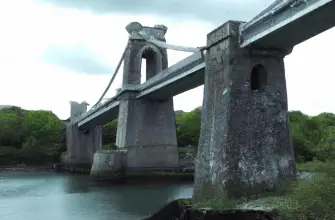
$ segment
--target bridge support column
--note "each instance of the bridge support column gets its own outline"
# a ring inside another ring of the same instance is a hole
[[[296,170],[293,149],[290,135],[289,120],[287,112],[287,96],[284,63],[283,59],[285,55],[279,51],[247,49],[241,49],[238,42],[240,22],[229,21],[207,35],[207,50],[203,106],[202,113],[201,132],[196,165],[194,199],[201,199],[205,197],[226,196],[243,196],[261,192],[265,190],[274,188],[284,180],[296,177]]]
[[[173,104],[173,97],[166,100],[136,100],[136,93],[126,90],[122,97],[118,98],[121,100],[119,112],[117,135],[116,145],[120,148],[127,148],[127,153],[126,164],[127,169],[138,168],[155,168],[174,167],[178,166],[178,155],[177,142]],[[159,72],[168,67],[168,60],[166,50],[147,42],[135,34],[130,34],[128,44],[128,50],[124,59],[123,85],[132,84],[141,84],[141,69],[142,59],[146,59],[146,80],[149,80]],[[156,25],[153,27],[143,27],[143,32],[147,37],[154,36],[157,40],[165,41],[165,35],[167,28],[162,25]]]
[[[101,149],[101,126],[88,130],[80,130],[76,121],[77,118],[86,111],[86,104],[84,103],[71,102],[71,119],[70,123],[66,126],[66,141],[67,151],[62,155],[61,160],[67,167],[72,168],[86,168],[89,170],[91,166],[93,161],[93,157],[95,152]]]
[[[178,166],[178,154],[176,133],[175,120],[173,105],[173,99],[162,101],[136,100],[131,97],[136,95],[133,93],[124,94],[127,98],[120,103],[120,110],[118,122],[117,137],[116,145],[121,148],[127,148],[127,169],[144,168],[165,168]]]

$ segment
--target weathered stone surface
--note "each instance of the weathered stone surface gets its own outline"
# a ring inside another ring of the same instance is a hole
[[[101,126],[88,130],[80,130],[78,127],[78,118],[87,111],[88,104],[85,102],[80,103],[73,101],[70,102],[71,109],[70,122],[66,126],[66,143],[67,151],[61,154],[61,163],[65,165],[66,168],[80,169],[82,168],[89,169],[93,162],[93,156],[95,152],[101,149]]]
[[[169,167],[178,165],[177,139],[176,135],[175,120],[172,97],[166,100],[136,100],[133,92],[127,92],[130,94],[120,97],[120,103],[116,143],[119,148],[129,148],[128,153],[127,166],[132,167]],[[166,49],[159,48],[152,44],[148,43],[143,40],[130,38],[128,44],[128,49],[124,61],[123,85],[132,84],[141,84],[141,67],[142,57],[146,59],[146,79],[150,78],[168,66],[167,55]],[[160,40],[165,41],[164,37],[165,31],[162,29],[156,28],[152,34],[160,30]],[[148,30],[147,34],[152,33]]]
[[[209,209],[196,208],[189,205],[183,204],[178,200],[174,200],[152,215],[141,220],[172,220],[176,219],[181,220],[238,220],[279,220],[279,211],[275,209],[270,211],[254,210],[250,210],[236,209],[221,211],[217,211]]]
[[[99,126],[93,129],[86,131],[81,131],[78,127],[78,123],[68,123],[66,130],[66,135],[67,151],[62,155],[61,160],[65,165],[73,166],[78,165],[87,165],[91,166],[93,160],[93,156],[95,152],[101,149],[101,127]]]
[[[104,151],[96,152],[94,155],[93,163],[91,168],[90,175],[94,177],[107,177],[109,178],[116,174],[120,174],[121,176],[124,171],[126,162],[126,156],[125,158],[126,152],[127,151],[123,150],[113,150],[111,151]]]
[[[179,219],[180,216],[182,216],[188,206],[181,204],[178,200],[174,200],[152,215],[141,220],[168,220]]]
[[[238,42],[238,30],[240,22],[230,21],[209,34],[207,43],[210,47],[207,52],[201,131],[196,165],[194,199],[200,199],[204,197],[226,196],[242,196],[246,194],[259,193],[267,189],[274,187],[284,179],[296,177],[295,163],[289,128],[289,123],[287,111],[287,97],[284,64],[283,58],[285,54],[278,52],[274,53],[270,50],[259,50],[256,54],[252,50],[240,49]]]
[[[153,146],[142,146],[132,147],[128,148],[127,153],[127,168],[138,167],[155,167],[159,168],[170,167],[176,167],[179,165],[178,150],[176,145],[157,145]]]
[[[74,123],[79,117],[87,111],[87,107],[89,104],[84,101],[84,102],[79,103],[75,101],[70,101],[70,117],[70,121]]]
[[[279,215],[277,211],[270,211],[270,212],[258,210],[235,210],[217,211],[202,209],[187,209],[179,219],[180,220],[199,220],[197,219],[206,220],[279,220]]]

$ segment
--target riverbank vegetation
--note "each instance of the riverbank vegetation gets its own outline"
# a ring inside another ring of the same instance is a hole
[[[9,164],[14,162],[37,163],[44,163],[48,161],[57,162],[61,152],[65,151],[65,124],[55,115],[51,112],[42,110],[34,111],[28,111],[15,106],[8,108],[4,108],[0,110],[0,164]],[[299,164],[311,161],[320,161],[324,162],[335,159],[335,115],[330,113],[324,113],[311,117],[304,114],[298,111],[289,112],[291,131],[296,160]],[[196,154],[197,147],[200,134],[201,112],[201,108],[197,108],[190,112],[176,111],[176,129],[181,158],[192,159]],[[103,126],[102,133],[102,141],[105,149],[113,149],[116,137],[117,123],[117,119]]]
[[[49,111],[40,110],[34,111],[29,111],[16,107],[10,107],[8,108],[4,108],[0,110],[0,165],[15,165],[24,163],[27,164],[43,164],[55,162],[59,160],[60,152],[65,151],[65,140],[64,125],[62,122],[56,115]]]
[[[302,113],[299,111],[289,112],[291,133],[297,163],[303,163],[311,161],[326,161],[335,159],[335,115],[331,113],[324,113],[311,117]],[[201,108],[196,108],[194,111],[188,112],[176,111],[176,126],[179,149],[182,158],[191,155],[195,156],[200,134],[201,112]],[[103,141],[106,149],[111,149],[115,142],[117,125],[117,121],[115,120],[103,126]]]
[[[236,209],[259,210],[265,210],[269,211],[274,210],[278,210],[281,220],[307,220],[312,219],[325,220],[334,219],[335,213],[335,193],[334,189],[335,183],[335,163],[330,161],[326,162],[312,161],[298,165],[298,171],[307,171],[312,172],[310,177],[301,178],[297,180],[284,183],[281,187],[279,187],[274,191],[253,196],[234,199],[226,199],[225,197],[201,200],[196,203],[190,199],[183,199],[183,203],[192,206],[197,209],[205,208],[209,208],[213,210],[220,211]]]
[[[335,115],[330,113],[324,113],[311,117],[297,111],[289,112],[292,138],[298,170],[316,173],[322,173],[309,179],[301,180],[285,185],[285,195],[277,195],[259,199],[253,202],[253,206],[258,203],[260,207],[265,203],[269,206],[279,207],[285,219],[332,219],[335,214],[334,190],[335,182]],[[65,151],[65,130],[66,124],[51,112],[42,110],[32,111],[25,110],[18,107],[0,108],[0,165],[16,165],[21,163],[30,164],[42,164],[59,161],[60,154]],[[201,107],[189,112],[176,111],[176,129],[179,146],[180,158],[192,160],[196,154],[197,146],[200,134]],[[114,149],[117,126],[117,121],[115,120],[103,126],[102,133],[102,140],[105,149]],[[237,201],[207,201],[206,205],[218,209],[226,209],[238,205]]]

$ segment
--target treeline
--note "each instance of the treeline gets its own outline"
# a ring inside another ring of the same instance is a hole
[[[291,133],[295,154],[296,160],[298,163],[316,160],[323,161],[335,159],[335,115],[331,113],[322,113],[316,116],[311,117],[302,113],[299,111],[289,112]],[[195,151],[197,147],[200,134],[201,114],[201,108],[197,108],[190,112],[176,111],[176,125],[178,144],[180,148],[189,147]],[[117,125],[117,121],[115,120],[107,124],[103,128],[103,143],[107,149],[115,141]],[[185,151],[179,151],[182,153]]]
[[[65,143],[65,125],[56,115],[49,111],[40,110],[36,111],[28,111],[15,106],[8,108],[4,108],[0,110],[0,165],[6,165],[23,163],[30,164],[41,164],[59,161],[60,154],[66,150]],[[322,161],[335,159],[335,115],[330,113],[323,113],[317,116],[311,117],[304,114],[298,111],[289,112],[292,138],[297,162],[302,162],[311,161],[315,159]],[[200,134],[201,112],[201,107],[189,112],[176,111],[176,129],[178,141],[180,149],[189,149],[195,151],[197,147]],[[107,148],[114,145],[116,137],[117,121],[115,120],[103,126],[102,133],[102,139],[103,145]]]
[[[28,164],[43,164],[58,161],[61,152],[65,151],[65,134],[64,130],[65,126],[62,122],[56,115],[49,111],[40,110],[36,111],[29,111],[16,107],[11,107],[9,108],[4,108],[0,110],[0,165],[14,165],[23,163]]]

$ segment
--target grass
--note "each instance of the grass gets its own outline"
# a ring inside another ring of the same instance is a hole
[[[189,173],[183,172],[184,173],[172,172],[160,172],[154,171],[156,172],[135,172],[130,175],[131,176],[151,176],[156,177],[154,176],[158,177],[160,176],[171,177],[179,177],[177,176],[184,177],[193,177],[193,173]]]
[[[102,149],[105,150],[110,150],[108,151],[112,150],[116,150],[116,146],[112,144],[106,144],[108,145],[103,145]]]
[[[178,150],[179,158],[184,159],[189,159],[193,160],[196,155],[196,150],[198,149],[191,147],[179,147]]]
[[[285,184],[276,191],[259,196],[258,199],[243,198],[237,199],[224,199],[223,195],[221,199],[206,199],[193,204],[196,207],[210,208],[216,210],[225,210],[237,208],[240,209],[254,209],[269,210],[276,209],[280,211],[281,220],[328,220],[335,219],[335,162],[331,161],[323,162],[317,161],[313,161],[297,165],[297,169],[300,171],[305,171],[319,173],[310,179],[307,179],[292,181]],[[192,203],[190,199],[185,201]]]
[[[335,176],[335,161],[324,161],[326,162],[319,161],[315,160],[317,161],[312,161],[304,163],[297,164],[297,170],[300,171],[305,171],[317,173],[334,173]]]

